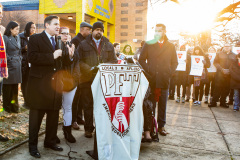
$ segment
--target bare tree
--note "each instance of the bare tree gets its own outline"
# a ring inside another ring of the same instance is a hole
[[[25,26],[26,25],[28,21],[27,22],[28,17],[20,11],[10,11],[12,12],[5,11],[4,13],[3,11],[3,15],[2,24],[5,28],[9,22],[12,21],[16,21],[20,26],[20,32],[22,32],[24,30]]]

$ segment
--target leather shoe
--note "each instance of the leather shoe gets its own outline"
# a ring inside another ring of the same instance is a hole
[[[170,133],[166,132],[165,128],[163,126],[162,128],[158,128],[158,131],[160,135],[165,136]]]
[[[80,127],[77,122],[75,122],[72,124],[72,128],[76,130],[79,130],[80,128]]]
[[[81,119],[76,122],[79,124],[80,124],[84,125],[85,123],[85,121]]]
[[[30,151],[30,155],[36,158],[41,158],[41,156],[38,150],[30,150],[29,153]]]
[[[85,132],[85,137],[88,138],[92,138],[92,132],[86,131]]]
[[[63,148],[59,146],[55,145],[51,146],[53,145],[44,145],[45,148],[49,148],[55,151],[63,151]]]
[[[209,104],[208,107],[217,107],[217,104],[213,102]]]

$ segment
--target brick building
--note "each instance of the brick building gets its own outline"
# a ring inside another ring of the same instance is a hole
[[[146,40],[147,34],[147,11],[148,1],[146,0],[116,0],[116,16],[115,31],[116,29],[115,36],[115,41],[121,43],[121,49],[123,48],[125,44],[130,44],[133,48],[134,53],[138,47],[139,48],[142,40]]]

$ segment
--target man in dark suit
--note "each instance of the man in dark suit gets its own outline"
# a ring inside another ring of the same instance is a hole
[[[169,82],[171,77],[174,73],[177,67],[178,63],[177,56],[174,44],[170,43],[166,35],[166,26],[163,24],[157,24],[155,30],[155,39],[145,43],[139,58],[139,62],[142,66],[145,71],[150,75],[149,80],[149,84],[151,88],[152,92],[152,98],[155,103],[158,102],[158,131],[160,135],[165,136],[168,134],[164,127],[166,123],[166,111],[168,95]]]
[[[80,86],[78,86],[74,98],[72,106],[72,119],[73,117],[72,125],[73,129],[77,129],[76,130],[80,129],[79,125],[77,124],[84,124],[83,118],[82,115],[83,105],[81,103],[82,95],[83,97],[81,90],[80,91]],[[90,34],[91,34],[92,25],[91,25],[86,22],[82,22],[80,25],[80,31],[71,41],[75,46],[75,48],[78,48],[78,46],[81,42],[82,41]]]
[[[58,16],[49,16],[45,18],[44,23],[45,29],[42,33],[33,35],[30,38],[28,46],[28,55],[29,63],[31,63],[31,67],[29,76],[29,80],[27,90],[27,97],[29,100],[30,111],[29,116],[29,150],[30,154],[34,157],[40,158],[41,156],[37,148],[38,140],[38,134],[42,120],[45,114],[47,114],[46,121],[46,134],[44,144],[44,148],[49,148],[56,151],[63,151],[63,148],[56,145],[57,130],[58,126],[59,110],[62,104],[62,84],[60,75],[58,72],[60,68],[58,64],[58,58],[62,56],[62,49],[55,50],[56,46],[56,36],[59,32],[60,27],[59,20]]]

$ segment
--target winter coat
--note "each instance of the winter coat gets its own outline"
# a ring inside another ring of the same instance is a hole
[[[87,38],[80,43],[77,50],[79,55],[80,61],[80,67],[81,73],[80,82],[82,87],[90,87],[91,84],[95,76],[96,75],[92,72],[90,72],[90,70],[92,67],[96,67],[101,63],[117,63],[118,61],[114,51],[114,47],[113,46],[106,37],[103,36],[101,40],[100,46],[100,52],[98,52],[98,50],[92,38],[92,37],[91,33]]]
[[[237,61],[233,61],[230,67],[230,74],[231,76],[230,85],[232,89],[240,89],[240,66],[238,65],[238,61],[236,60]]]
[[[76,49],[78,48],[78,45],[81,44],[79,43],[85,39],[82,35],[83,34],[79,33],[71,40],[71,44],[72,42],[74,44]]]
[[[63,91],[68,92],[75,88],[78,84],[79,78],[80,78],[80,74],[79,57],[77,51],[75,51],[72,59],[71,60],[68,53],[66,56],[62,56],[63,65],[62,67],[63,73],[62,77],[63,81]],[[63,42],[64,49],[63,47],[63,52],[67,52],[67,48],[65,44]]]
[[[164,42],[161,48],[159,45],[159,43],[154,40],[148,42],[143,45],[142,51],[139,58],[139,62],[140,64],[143,68],[150,76],[148,79],[151,87],[154,88],[161,88],[165,89],[169,88],[170,79],[175,72],[176,69],[178,64],[177,56],[176,52],[175,47],[172,43],[169,42],[167,37],[165,36]]]
[[[28,59],[31,64],[31,67],[29,75],[27,90],[27,95],[28,103],[31,109],[57,110],[61,109],[62,103],[62,89],[63,85],[60,72],[61,68],[57,67],[56,62],[58,60],[54,60],[54,55],[53,57],[54,50],[50,41],[44,30],[42,33],[30,36],[28,47]]]
[[[4,35],[3,37],[5,45],[6,55],[7,55],[7,59],[8,75],[9,75],[8,78],[4,78],[3,80],[3,84],[15,84],[22,83],[22,78],[21,63],[22,59],[21,52],[20,37],[18,36],[16,36],[16,40],[13,36],[8,36]]]
[[[232,52],[231,52],[228,54],[223,51],[219,53],[215,56],[214,63],[213,63],[217,69],[216,76],[216,81],[217,79],[216,84],[220,79],[229,78],[230,78],[230,75],[226,75],[222,73],[222,69],[229,69],[231,64],[232,64],[232,62],[236,59],[236,55]]]
[[[28,44],[28,39],[25,35],[24,32],[20,33],[19,35],[21,42],[21,46],[22,62],[22,74],[27,74],[25,73],[29,71],[29,66],[27,56],[27,49],[25,49],[25,46],[29,45]]]

